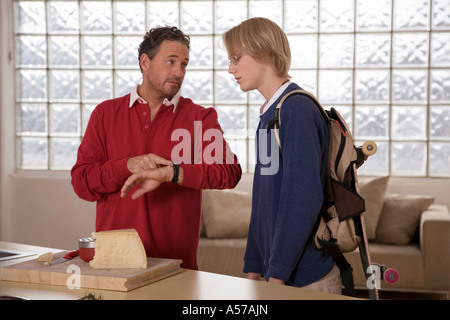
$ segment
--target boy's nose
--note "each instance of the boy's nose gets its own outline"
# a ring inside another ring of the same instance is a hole
[[[235,68],[233,64],[231,62],[228,68],[228,73],[232,74],[233,73],[235,72]]]

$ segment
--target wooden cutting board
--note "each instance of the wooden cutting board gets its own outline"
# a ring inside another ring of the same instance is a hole
[[[90,267],[89,263],[84,261],[79,256],[67,261],[53,266],[49,266],[35,259],[8,266],[0,269],[0,280],[53,285],[66,286],[72,288],[76,287],[121,291],[129,291],[134,289],[168,277],[181,272],[180,265],[182,261],[180,260],[153,258],[147,258],[147,269],[95,269]],[[53,255],[53,261],[59,258],[68,252],[63,252]]]

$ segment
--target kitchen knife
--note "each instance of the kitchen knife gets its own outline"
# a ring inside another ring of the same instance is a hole
[[[75,250],[75,251],[70,252],[64,255],[63,257],[56,260],[50,263],[50,266],[62,263],[67,261],[79,255],[79,250]]]

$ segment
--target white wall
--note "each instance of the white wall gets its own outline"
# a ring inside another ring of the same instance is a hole
[[[79,199],[72,189],[69,172],[50,178],[46,177],[41,174],[13,174],[8,177],[9,199],[11,211],[5,214],[8,224],[4,226],[0,240],[64,249],[72,249],[77,248],[79,238],[90,236],[95,229],[95,203]]]

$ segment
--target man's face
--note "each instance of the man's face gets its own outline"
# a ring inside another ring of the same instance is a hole
[[[143,80],[146,81],[152,91],[159,94],[161,97],[170,99],[180,90],[184,78],[189,60],[189,51],[187,47],[179,42],[165,40],[160,46],[159,50],[153,59],[149,59],[147,55],[143,62],[141,59],[141,66],[143,70]]]

